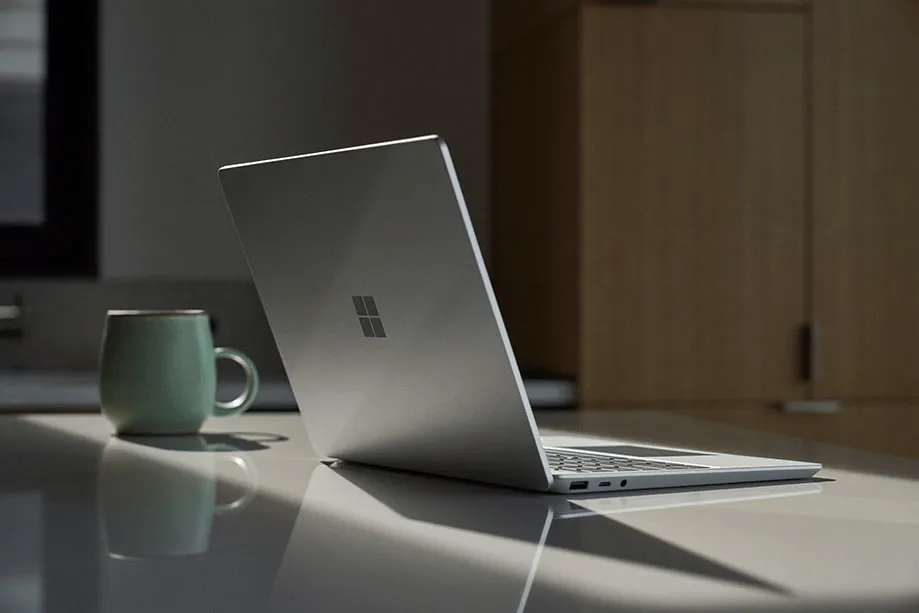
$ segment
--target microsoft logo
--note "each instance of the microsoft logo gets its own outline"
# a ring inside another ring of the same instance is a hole
[[[365,337],[372,338],[385,338],[386,334],[373,296],[352,296],[352,300],[356,311],[361,328]]]

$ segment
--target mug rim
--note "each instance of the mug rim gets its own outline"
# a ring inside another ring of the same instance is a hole
[[[207,551],[195,551],[187,553],[159,553],[150,555],[130,554],[123,554],[118,552],[108,551],[109,557],[116,560],[129,561],[154,560],[159,560],[171,558],[182,557],[203,556]]]
[[[159,317],[182,316],[206,316],[207,312],[201,309],[153,310],[128,310],[116,309],[107,311],[107,317]]]

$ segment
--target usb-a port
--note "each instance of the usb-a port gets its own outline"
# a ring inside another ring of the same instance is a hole
[[[572,490],[583,490],[587,489],[589,481],[576,481],[571,483],[569,489]]]

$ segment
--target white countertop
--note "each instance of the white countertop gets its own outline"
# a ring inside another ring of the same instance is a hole
[[[609,432],[654,443],[712,447],[821,461],[827,466],[814,481],[744,487],[637,492],[626,495],[570,499],[366,468],[329,467],[314,457],[298,414],[260,413],[207,422],[204,436],[126,441],[112,437],[109,425],[97,415],[25,415],[0,417],[0,611],[221,611],[393,611],[685,611],[792,610],[908,611],[919,609],[919,461],[894,458],[648,412],[536,415],[542,424],[558,431]]]
[[[98,374],[94,372],[22,371],[0,371],[0,412],[7,410],[32,410],[51,411],[96,409],[99,405]],[[567,381],[530,379],[524,383],[533,406],[556,406],[573,404],[575,397],[575,386]],[[295,408],[296,404],[291,388],[285,379],[263,379],[254,408],[265,410],[290,409]],[[226,399],[233,398],[244,386],[243,380],[219,381],[217,398]]]

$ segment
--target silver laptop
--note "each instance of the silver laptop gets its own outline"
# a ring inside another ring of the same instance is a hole
[[[219,175],[248,263],[315,452],[329,458],[556,493],[592,492],[806,478],[820,470],[820,464],[647,446],[621,441],[540,437],[446,144],[437,135],[222,167]]]

